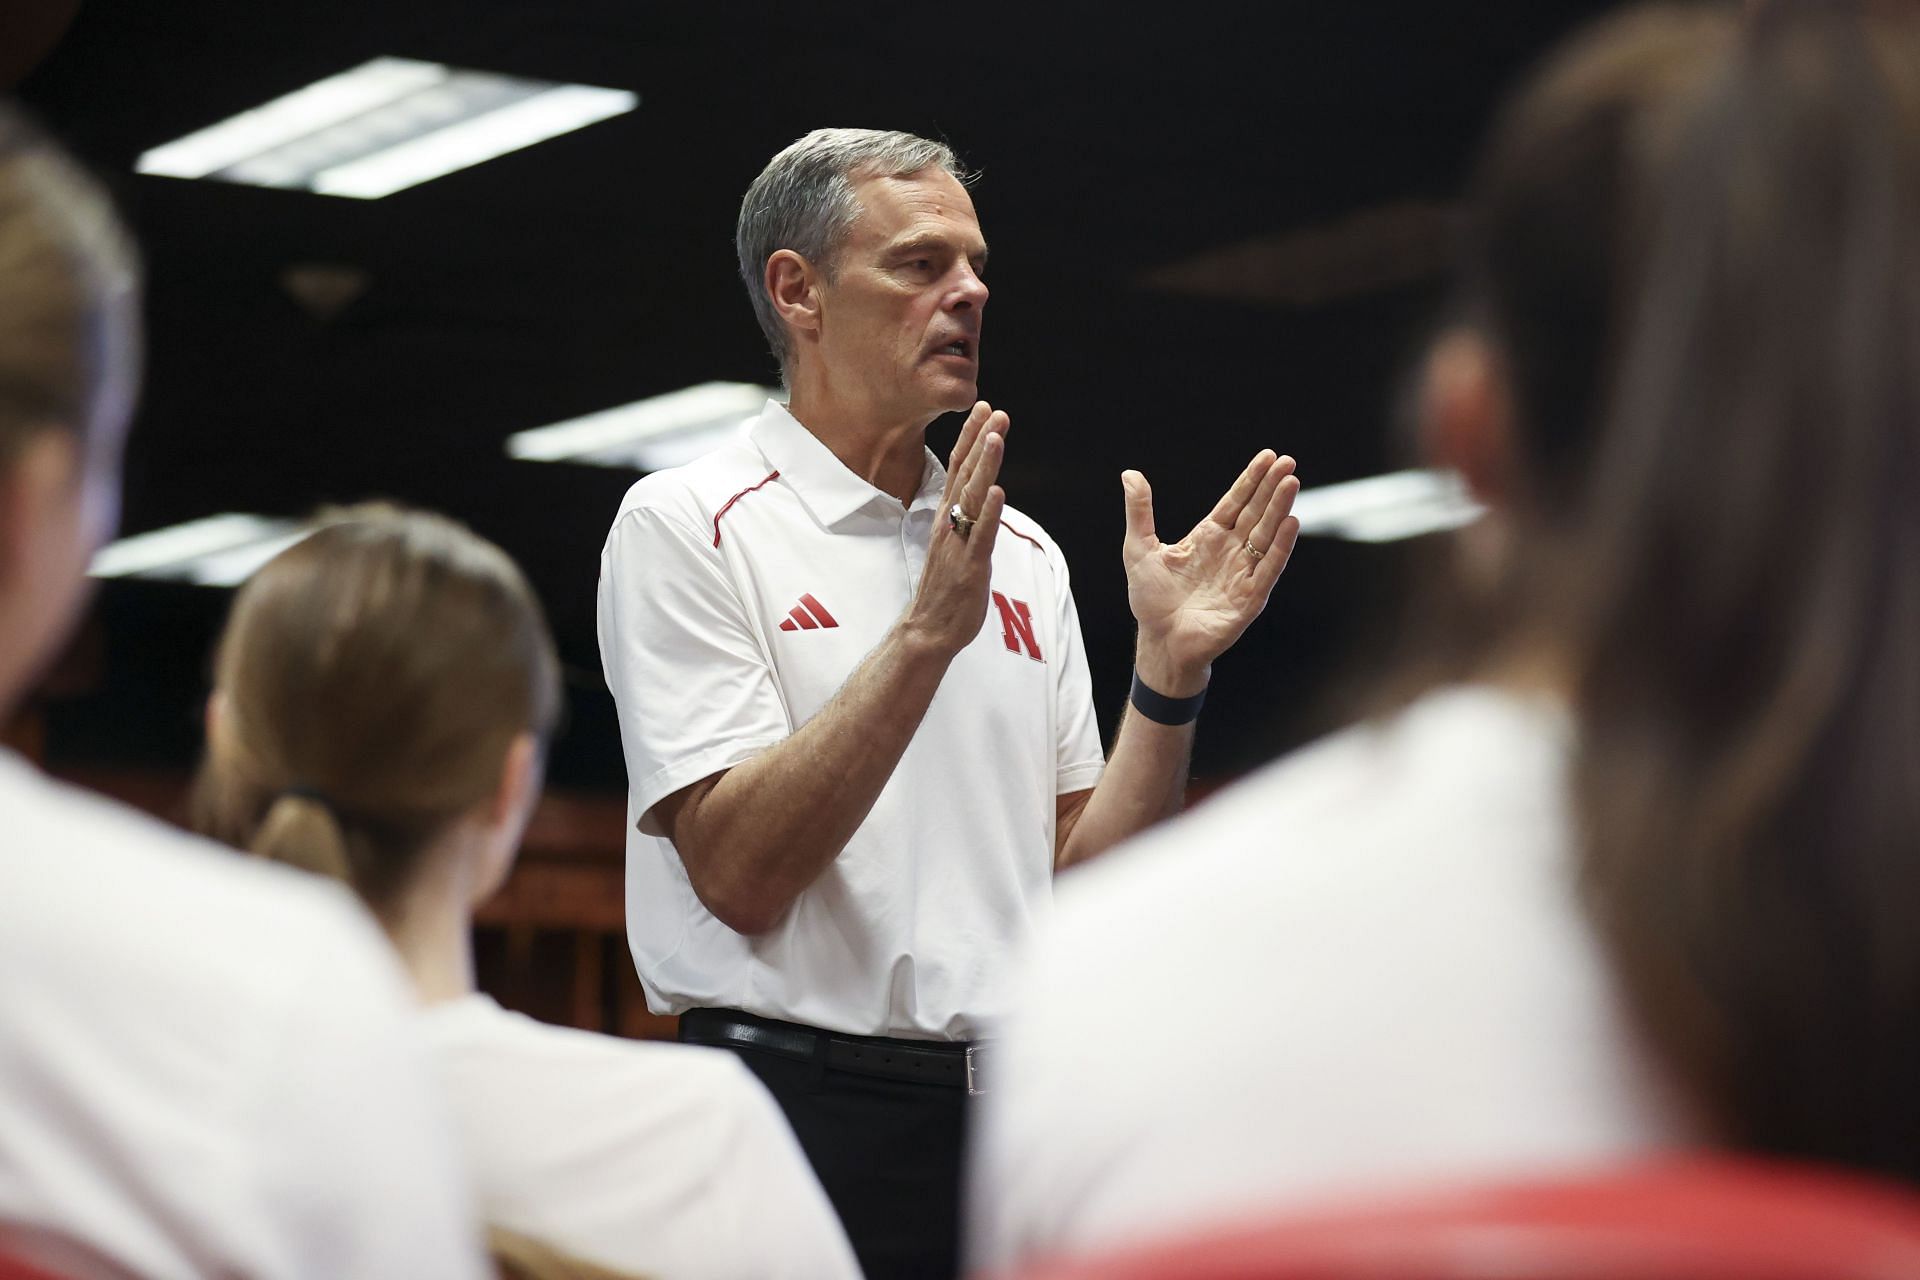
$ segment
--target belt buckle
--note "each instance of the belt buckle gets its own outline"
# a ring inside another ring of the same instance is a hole
[[[986,1071],[985,1064],[988,1057],[986,1043],[978,1043],[968,1046],[965,1052],[965,1074],[967,1095],[976,1097],[984,1095],[987,1091],[984,1082]]]

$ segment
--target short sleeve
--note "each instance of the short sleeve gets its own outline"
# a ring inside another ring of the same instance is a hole
[[[1094,787],[1104,770],[1104,755],[1099,734],[1084,643],[1065,559],[1055,547],[1047,555],[1057,583],[1058,623],[1061,659],[1055,670],[1056,723],[1057,727],[1055,793],[1060,796]]]
[[[750,616],[718,552],[702,536],[669,513],[643,507],[623,511],[610,532],[602,555],[598,593],[598,632],[605,675],[616,704],[633,810],[645,816],[660,799],[694,782],[737,765],[791,735],[791,725],[768,658],[751,624]],[[642,829],[660,835],[647,816]]]
[[[307,977],[290,994],[243,1131],[253,1135],[260,1210],[284,1265],[274,1274],[315,1279],[345,1276],[398,1280],[420,1276],[479,1277],[486,1273],[477,1207],[443,1093],[434,1083],[410,998],[385,941],[354,905],[343,901],[300,939],[308,951]]]

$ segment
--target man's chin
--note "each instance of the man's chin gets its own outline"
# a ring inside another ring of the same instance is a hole
[[[941,412],[968,412],[978,400],[978,385],[975,379],[952,379],[947,387],[942,388],[940,403]]]

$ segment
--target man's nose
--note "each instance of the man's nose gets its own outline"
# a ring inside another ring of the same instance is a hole
[[[962,310],[983,308],[989,296],[989,291],[985,282],[970,266],[963,264],[959,269],[959,278],[950,297],[950,307],[955,310]]]

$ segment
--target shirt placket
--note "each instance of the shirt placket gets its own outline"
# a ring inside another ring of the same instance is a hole
[[[931,526],[934,515],[932,508],[923,504],[904,510],[900,521],[899,538],[907,589],[909,597],[916,591],[925,566],[930,540]]]

